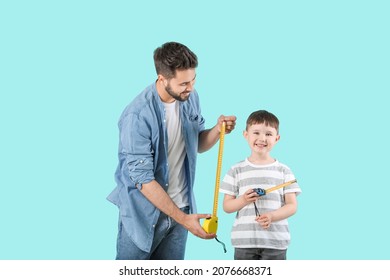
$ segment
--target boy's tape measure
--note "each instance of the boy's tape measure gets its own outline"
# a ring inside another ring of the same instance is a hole
[[[274,191],[285,187],[297,182],[297,180],[295,179],[279,185],[272,187],[268,189],[259,188],[255,188],[253,189],[259,196],[263,196],[269,193]],[[253,202],[255,210],[255,215],[258,216],[260,215],[260,213],[256,205],[256,202]]]
[[[220,178],[222,163],[223,148],[224,144],[224,139],[226,124],[224,121],[222,124],[220,133],[218,158],[216,176],[215,186],[214,199],[213,211],[212,216],[204,221],[203,228],[207,233],[212,233],[216,234],[218,226],[218,219],[217,215],[218,203],[219,188],[220,184]]]
[[[297,180],[295,179],[279,185],[272,187],[268,189],[258,188],[254,188],[253,190],[260,196],[262,196],[279,189],[282,188],[283,188],[297,182]]]

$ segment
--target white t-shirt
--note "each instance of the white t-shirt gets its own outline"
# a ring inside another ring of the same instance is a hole
[[[175,101],[172,103],[164,103],[168,138],[168,161],[169,177],[168,194],[178,207],[181,208],[189,205],[187,191],[184,165],[185,155],[186,157],[185,145],[182,133],[182,127],[180,118],[179,105],[179,101]]]

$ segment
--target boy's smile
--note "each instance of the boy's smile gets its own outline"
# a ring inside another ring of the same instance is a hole
[[[280,138],[280,136],[275,128],[266,125],[263,123],[261,124],[254,124],[248,127],[248,129],[244,131],[244,135],[252,151],[252,157],[267,159],[269,158],[269,153]]]

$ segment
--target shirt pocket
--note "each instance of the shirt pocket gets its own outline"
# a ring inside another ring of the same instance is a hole
[[[197,122],[198,124],[199,116],[200,115],[195,115],[191,114],[189,115],[188,116],[188,120],[191,122]]]
[[[190,127],[193,132],[198,133],[200,129],[200,125],[202,117],[201,115],[194,113],[185,113],[184,115],[186,120],[185,121],[186,124]]]

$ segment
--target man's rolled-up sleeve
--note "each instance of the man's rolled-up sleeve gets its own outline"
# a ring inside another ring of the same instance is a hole
[[[151,127],[142,116],[134,114],[129,114],[122,119],[120,130],[120,138],[122,150],[120,152],[123,156],[128,172],[131,181],[133,181],[136,187],[140,189],[143,183],[148,183],[155,179],[154,176],[153,151],[151,140]]]

